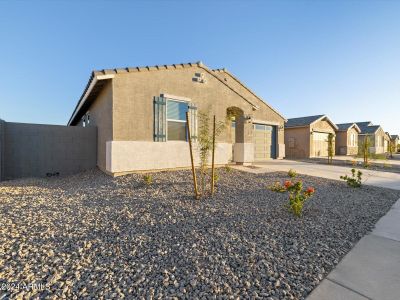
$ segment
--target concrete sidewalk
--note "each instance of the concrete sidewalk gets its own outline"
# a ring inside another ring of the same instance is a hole
[[[306,300],[359,300],[372,299],[389,300],[400,299],[400,198],[389,212],[385,216],[380,219],[372,233],[367,235],[360,240],[355,246],[342,260],[337,266],[310,295]]]
[[[265,162],[253,164],[253,168],[242,166],[235,166],[234,168],[245,171],[255,173],[260,173],[281,171],[286,172],[290,169],[294,169],[300,174],[308,175],[337,180],[341,180],[339,176],[346,175],[350,175],[352,167],[348,167],[331,165],[316,164],[305,162],[286,160],[273,160]],[[400,174],[396,173],[384,172],[360,169],[363,173],[363,184],[395,189],[400,190]]]

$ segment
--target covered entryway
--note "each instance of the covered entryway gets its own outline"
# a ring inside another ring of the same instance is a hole
[[[313,137],[314,155],[312,156],[316,157],[320,157],[322,156],[327,157],[328,155],[328,139],[329,133],[321,132],[313,132]]]
[[[253,127],[254,152],[254,161],[258,161],[276,158],[276,127],[274,126],[262,124],[254,124]]]

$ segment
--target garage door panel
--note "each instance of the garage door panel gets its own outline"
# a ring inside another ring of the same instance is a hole
[[[253,130],[254,156],[254,160],[264,160],[274,158],[275,155],[272,150],[275,148],[275,128],[272,126],[261,124],[254,124]]]
[[[313,134],[313,142],[314,152],[314,156],[318,157],[321,156],[328,156],[328,137],[329,133],[315,132]]]

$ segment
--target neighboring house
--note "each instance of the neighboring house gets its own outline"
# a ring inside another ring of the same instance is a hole
[[[385,149],[385,144],[386,134],[382,128],[382,127],[378,125],[374,125],[369,121],[365,122],[358,122],[356,123],[360,129],[361,131],[358,138],[359,145],[363,144],[366,137],[370,138],[369,139],[370,147],[370,152],[376,154],[381,154],[386,152],[387,150],[387,146]]]
[[[93,72],[88,84],[69,121],[69,126],[96,126],[98,131],[98,167],[106,173],[117,175],[137,171],[191,167],[186,128],[185,113],[189,112],[191,131],[195,149],[198,149],[196,141],[199,130],[199,113],[209,111],[210,116],[216,115],[216,120],[226,122],[226,127],[217,138],[216,157],[216,164],[225,164],[230,161],[245,164],[258,160],[264,160],[284,157],[284,126],[285,118],[265,102],[225,69],[211,70],[200,62],[196,63],[115,69]]]
[[[394,147],[394,151],[396,151],[397,152],[399,148],[400,140],[400,139],[399,135],[391,135],[391,142]]]
[[[361,131],[357,124],[353,123],[343,123],[341,124],[336,124],[338,128],[336,132],[336,155],[358,155],[358,135]]]
[[[300,158],[323,157],[328,157],[328,137],[330,133],[335,135],[335,131],[339,128],[325,115],[312,116],[288,119],[285,125],[285,138],[286,158]],[[333,137],[333,143],[335,143],[335,137]],[[335,145],[333,145],[334,149]]]

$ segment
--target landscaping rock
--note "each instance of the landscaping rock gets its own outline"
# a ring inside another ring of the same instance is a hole
[[[0,183],[0,286],[15,283],[36,284],[35,288],[0,290],[0,298],[74,299],[85,298],[201,299],[222,298],[304,299],[364,234],[371,230],[380,217],[384,215],[400,196],[400,191],[364,186],[359,189],[351,189],[343,182],[298,175],[305,185],[316,187],[316,194],[306,203],[302,218],[294,217],[284,205],[288,202],[288,195],[269,191],[266,187],[288,178],[284,173],[254,174],[218,169],[220,180],[214,197],[194,200],[190,171],[163,172],[153,174],[153,184],[144,184],[142,175],[129,175],[113,178],[95,170],[68,177],[17,180]]]

